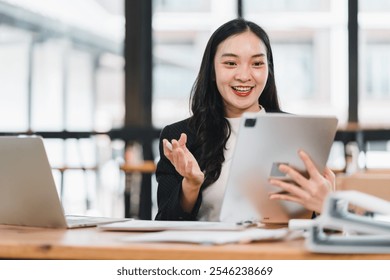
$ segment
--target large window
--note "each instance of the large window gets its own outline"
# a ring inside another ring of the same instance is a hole
[[[28,71],[29,67],[29,47],[31,40],[31,33],[7,25],[1,24],[0,27],[0,82],[0,95],[1,99],[0,106],[0,130],[26,130],[28,126],[28,83],[29,75]]]
[[[315,1],[251,0],[243,0],[243,17],[261,25],[269,34],[274,53],[276,81],[282,106],[285,111],[301,114],[332,114],[337,115],[341,123],[347,121],[348,96],[347,47],[347,1],[319,0]],[[188,99],[191,87],[195,79],[207,40],[216,27],[226,21],[237,17],[237,1],[214,1],[203,1],[187,1],[182,3],[178,1],[155,1],[153,21],[154,39],[154,79],[153,124],[160,127],[189,115]]]
[[[277,0],[242,0],[242,16],[262,26],[269,34],[274,55],[276,81],[280,100],[283,110],[298,114],[335,114],[341,123],[347,123],[348,103],[347,1],[325,0],[309,1],[295,0],[291,1]],[[219,25],[238,16],[238,1],[213,0],[209,1],[158,1],[154,2],[153,25],[153,37],[154,41],[153,56],[154,60],[153,125],[161,127],[189,116],[189,94],[197,74],[204,49],[211,34]],[[342,168],[345,163],[341,145],[335,145],[330,159],[331,167]]]
[[[338,117],[340,123],[345,123],[347,119],[348,78],[347,65],[347,1],[318,0],[310,1],[295,0],[291,1],[277,0],[273,1],[261,0],[243,0],[245,18],[254,21],[264,28],[269,34],[274,55],[276,81],[279,95],[283,109],[289,112],[300,114],[332,114]]]
[[[125,144],[121,141],[113,141],[106,135],[95,135],[123,126],[125,113],[124,92],[124,66],[123,45],[125,33],[124,0],[60,0],[40,1],[0,0],[0,133],[53,132],[85,132],[93,136],[84,138],[59,137],[45,142],[58,184],[62,188],[65,210],[75,212],[97,209],[111,215],[113,207],[112,193],[119,191],[120,182],[117,159],[123,157]],[[223,23],[238,16],[238,12],[242,11],[242,16],[261,25],[269,33],[274,54],[276,82],[282,107],[285,111],[300,114],[334,114],[339,118],[340,124],[347,123],[348,107],[348,0],[152,0],[153,56],[153,79],[152,122],[158,128],[190,116],[189,99],[191,88],[195,80],[206,44],[212,32]],[[359,0],[359,120],[363,123],[388,124],[390,120],[390,5],[388,0]],[[110,199],[101,200],[94,192],[98,188],[102,196]],[[76,197],[81,203],[73,203]],[[242,2],[242,10],[237,5]]]
[[[45,137],[45,144],[58,188],[66,212],[78,214],[97,210],[106,215],[122,215],[122,212],[113,213],[112,191],[119,192],[119,167],[112,165],[119,150],[123,153],[123,144],[114,143],[105,135],[94,136],[94,132],[105,132],[124,125],[124,68],[123,47],[125,22],[123,0],[41,1],[0,0],[0,132],[7,133],[56,132],[59,138]],[[65,132],[83,132],[92,137],[72,138],[68,139]],[[100,197],[97,197],[97,189],[100,189]]]
[[[201,1],[197,0],[180,1],[170,0],[155,0],[153,3],[153,58],[154,62],[153,73],[153,124],[157,127],[162,127],[170,123],[184,118],[190,116],[189,105],[189,101],[190,91],[198,72],[204,49],[208,39],[213,31],[224,22],[237,16],[237,0],[205,0]]]
[[[390,2],[383,0],[360,0],[358,17],[359,23],[359,95],[358,112],[359,122],[365,125],[377,127],[383,126],[387,127],[390,121],[390,113],[389,113],[390,101]],[[388,167],[390,164],[390,148],[389,141],[384,140],[368,142],[367,148],[368,152],[361,156],[361,163],[368,167],[375,168]]]
[[[371,1],[364,0],[360,0],[359,12],[360,40],[360,56],[359,73],[360,77],[359,112],[359,121],[368,124],[388,124],[390,121],[390,113],[388,109],[390,106],[390,1],[375,0]]]

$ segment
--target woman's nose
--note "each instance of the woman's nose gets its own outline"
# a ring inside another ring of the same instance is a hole
[[[238,80],[242,82],[246,82],[251,80],[251,76],[249,68],[248,67],[243,67],[245,66],[237,68],[237,71],[235,77]]]

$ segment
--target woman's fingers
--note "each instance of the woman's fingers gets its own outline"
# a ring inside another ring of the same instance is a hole
[[[308,178],[305,177],[292,167],[285,165],[280,165],[279,169],[290,177],[295,183],[285,182],[278,180],[270,180],[271,184],[279,187],[287,193],[276,193],[270,194],[270,199],[275,199],[293,201],[301,204],[307,208],[314,211],[321,212],[324,199],[328,193],[334,190],[335,186],[335,174],[328,168],[324,169],[323,176],[318,170],[309,156],[303,151],[299,151],[299,155],[303,162],[308,173]]]
[[[324,171],[324,175],[325,179],[329,181],[331,186],[331,191],[335,191],[336,185],[336,176],[335,174],[330,168],[326,167]]]
[[[172,149],[172,145],[167,139],[163,139],[163,152],[166,157],[170,160],[171,160]]]
[[[288,175],[289,178],[296,182],[296,184],[301,186],[304,188],[305,188],[307,179],[301,174],[293,168],[287,165],[283,164],[279,165],[279,170],[287,175]]]
[[[307,191],[306,191],[301,187],[296,185],[292,183],[287,182],[280,180],[271,179],[270,182],[271,184],[276,186],[282,189],[286,192],[290,194],[289,196],[293,195],[297,197],[306,197],[308,196]],[[277,193],[273,193],[275,194],[279,197],[286,197],[285,195],[281,196],[283,194]]]
[[[301,149],[298,153],[305,166],[307,173],[306,177],[298,171],[290,166],[282,164],[279,166],[279,170],[284,173],[288,175],[295,183],[305,190],[309,192],[313,191],[312,185],[313,181],[318,183],[322,182],[324,178],[319,171],[307,153],[302,150]],[[330,172],[329,174],[330,178],[332,175]]]
[[[280,193],[271,193],[269,197],[270,199],[281,200],[289,201],[294,202],[301,204],[303,204],[300,198],[295,196],[292,196],[288,194]]]
[[[308,154],[302,150],[299,150],[298,153],[305,166],[308,173],[309,173],[309,177],[314,179],[318,179],[322,177],[320,173],[315,165]]]
[[[178,141],[178,142],[181,147],[185,147],[187,142],[187,135],[185,133],[181,133],[180,137]]]
[[[189,150],[187,149],[186,145],[187,139],[187,135],[183,132],[178,140],[174,139],[170,142],[164,138],[163,141],[164,155],[168,158],[179,174],[189,180],[198,182],[202,182],[204,178],[204,174],[201,171],[198,164],[196,160]]]

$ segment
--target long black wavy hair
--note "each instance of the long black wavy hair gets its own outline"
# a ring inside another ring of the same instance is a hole
[[[192,115],[190,119],[190,127],[197,136],[197,145],[200,150],[200,155],[199,164],[205,174],[205,180],[202,188],[209,186],[219,178],[221,172],[222,164],[225,160],[224,155],[224,150],[228,139],[231,133],[231,129],[229,123],[225,118],[225,112],[222,98],[217,88],[215,77],[214,59],[218,46],[226,39],[231,36],[242,33],[249,30],[258,36],[266,47],[269,73],[266,85],[258,101],[268,112],[279,112],[280,110],[275,82],[274,72],[273,57],[270,42],[267,33],[259,26],[255,23],[239,18],[230,21],[219,27],[212,35],[209,40],[205,49],[198,75],[191,90],[190,105],[192,111]]]

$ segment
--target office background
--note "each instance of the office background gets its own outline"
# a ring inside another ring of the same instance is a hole
[[[66,213],[89,213],[116,216],[123,215],[123,201],[124,177],[119,167],[125,160],[157,160],[156,146],[159,130],[165,125],[189,116],[189,94],[198,70],[205,45],[212,31],[222,23],[239,16],[258,23],[269,33],[274,52],[276,78],[282,109],[299,114],[330,114],[338,116],[341,126],[351,122],[358,122],[363,125],[390,125],[390,2],[385,0],[120,0],[0,0],[0,134],[38,134],[43,136],[58,187],[62,186],[62,199]],[[390,166],[388,142],[384,134],[381,140],[369,144],[363,160],[367,166]],[[345,165],[343,145],[335,143],[329,163],[332,167],[341,168]],[[153,178],[147,177],[142,181],[146,186],[144,196],[153,196],[155,185]]]

